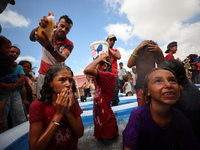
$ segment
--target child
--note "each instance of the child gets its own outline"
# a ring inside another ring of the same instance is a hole
[[[191,80],[193,84],[199,84],[199,71],[196,64],[191,64],[191,69],[188,70],[192,73],[192,75]]]
[[[123,64],[121,61],[119,64],[118,74],[119,76],[119,88],[121,93],[124,93],[123,88],[124,84],[123,75],[125,75],[127,71],[125,71],[127,70],[123,68]]]
[[[83,112],[80,107],[78,101],[74,97],[75,89],[73,85],[73,73],[69,67],[63,65],[55,64],[48,70],[44,81],[45,81],[41,91],[41,97],[40,101],[37,100],[32,102],[29,109],[29,113],[30,117],[29,120],[30,124],[29,137],[29,145],[30,149],[54,149],[52,150],[61,149],[70,149],[77,150],[78,137],[79,138],[83,136],[84,129],[81,117],[81,113]]]
[[[124,93],[127,97],[129,93],[129,96],[132,96],[134,94],[130,95],[130,91],[132,94],[132,87],[131,89],[130,79],[128,74],[127,74],[123,76],[124,83],[123,88],[123,92],[124,90],[123,95]]]
[[[162,52],[157,43],[153,41],[145,40],[142,42],[141,42],[133,52],[129,58],[127,66],[130,68],[134,66],[136,66],[137,77],[135,89],[136,89],[137,98],[138,106],[140,106],[146,103],[147,102],[146,99],[143,99],[143,82],[145,77],[151,69],[155,68],[155,62],[157,65],[159,64],[165,60]]]
[[[115,77],[113,73],[111,71],[111,61],[107,54],[103,53],[85,68],[84,73],[90,75],[94,76],[95,92],[93,99],[94,106],[93,107],[94,130],[94,135],[96,139],[100,140],[106,145],[107,145],[114,141],[118,135],[118,128],[116,119],[110,105],[114,94],[116,81],[115,82]]]
[[[131,113],[128,123],[123,133],[123,144],[124,150],[134,149],[146,150],[148,149],[153,150],[170,150],[174,149],[189,150],[189,149],[196,150],[200,150],[200,145],[196,137],[193,132],[190,124],[186,117],[180,112],[172,107],[173,104],[175,104],[179,97],[180,93],[179,86],[175,77],[173,73],[167,69],[153,69],[146,77],[144,83],[144,95],[147,96],[149,103],[146,104],[134,109]]]
[[[11,48],[11,44],[10,40],[9,40],[5,37],[1,35],[0,36],[0,70],[1,68],[0,77],[0,133],[6,130],[6,126],[4,121],[3,116],[4,107],[10,91],[15,90],[13,89],[17,86],[13,83],[16,83],[18,79],[18,78],[16,75],[12,74],[12,69],[17,65],[13,61],[9,55]]]
[[[168,44],[167,49],[165,52],[165,53],[169,53],[169,54],[165,56],[166,61],[167,60],[170,59],[174,59],[173,53],[174,54],[175,54],[177,50],[177,42],[172,42]]]
[[[180,96],[177,102],[172,106],[175,108],[179,110],[188,118],[195,133],[200,143],[200,140],[200,98],[200,92],[197,86],[193,84],[187,79],[186,72],[188,70],[185,70],[184,65],[180,62],[176,60],[172,59],[165,61],[158,66],[160,68],[169,68],[175,72],[177,80],[179,84],[180,90]]]
[[[22,66],[25,74],[25,80],[22,90],[21,88],[21,92],[22,100],[26,107],[27,114],[29,114],[29,106],[32,101],[33,101],[32,92],[32,85],[30,77],[31,78],[30,72],[32,68],[32,66],[31,62],[30,62],[26,60],[22,60],[24,61],[20,61],[18,64]]]
[[[87,75],[86,76],[86,80],[83,84],[82,86],[84,89],[85,98],[86,97],[91,97],[91,90],[92,92],[95,88],[94,87],[94,85],[91,80],[93,78],[91,76]]]

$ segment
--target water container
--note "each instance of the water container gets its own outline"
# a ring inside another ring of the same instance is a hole
[[[46,28],[42,28],[40,25],[37,32],[39,36],[40,36],[44,39],[45,38],[42,33],[43,30],[49,39],[50,38],[51,38],[53,34],[54,30],[55,22],[55,17],[51,15],[47,17],[49,23]]]

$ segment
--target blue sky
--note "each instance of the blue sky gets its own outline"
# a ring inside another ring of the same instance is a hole
[[[38,26],[40,19],[51,11],[54,13],[56,22],[58,21],[59,17],[65,14],[69,16],[73,21],[74,24],[70,32],[67,36],[74,44],[74,48],[71,54],[65,63],[72,68],[74,74],[83,69],[92,61],[92,55],[90,45],[92,42],[100,40],[105,40],[109,34],[115,34],[118,40],[116,42],[114,48],[118,48],[122,56],[118,63],[122,61],[127,69],[126,65],[130,55],[140,42],[146,39],[156,40],[164,53],[169,42],[174,41],[178,41],[178,50],[174,57],[182,59],[192,53],[200,55],[200,0],[150,0],[75,0],[60,0],[56,1],[50,0],[36,0],[32,1],[26,0],[15,0],[17,4],[13,5],[9,4],[4,12],[0,16],[0,23],[2,27],[2,35],[6,36],[13,44],[18,46],[21,50],[21,54],[18,60],[27,59],[32,62],[33,66],[38,68],[35,71],[37,77],[41,59],[42,49],[39,43],[30,41],[29,36],[32,29]]]

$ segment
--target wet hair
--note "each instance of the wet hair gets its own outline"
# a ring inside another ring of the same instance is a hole
[[[107,67],[104,71],[112,72],[112,64],[110,56],[108,56],[104,59],[107,59],[105,60],[111,64],[107,64]],[[105,62],[99,62],[100,65],[104,65]],[[96,58],[97,59],[99,56],[96,57]]]
[[[30,61],[26,60],[23,60],[18,63],[18,64],[22,66],[23,64],[28,63],[30,64],[30,71],[32,68],[32,63]]]
[[[152,54],[156,54],[156,52],[154,51],[149,51],[148,46],[148,44],[152,44],[155,45],[155,43],[151,40],[149,40],[149,43],[141,48],[138,52],[138,56],[140,56],[144,54],[146,52],[151,52]]]
[[[73,26],[73,23],[71,19],[66,15],[64,15],[60,17],[59,20],[59,22],[62,18],[63,19],[69,24],[72,24]]]
[[[11,41],[4,36],[0,35],[0,48],[4,45],[9,43],[10,45],[11,43]]]
[[[18,49],[21,54],[21,51],[17,46],[13,45],[12,44],[11,49],[12,47]]]
[[[67,70],[71,72],[73,77],[73,73],[70,67],[64,65],[58,64],[54,64],[56,65],[51,66],[47,72],[45,77],[44,79],[44,83],[40,92],[41,96],[41,97],[40,101],[44,103],[45,104],[52,104],[52,87],[51,89],[50,84],[53,80],[55,76],[56,77],[58,72],[63,70]]]
[[[178,84],[183,86],[183,87],[190,84],[187,78],[185,68],[183,64],[177,60],[173,59],[168,59],[170,60],[167,60],[163,62],[160,64],[159,64],[158,68],[168,68],[174,71],[175,73],[175,77],[177,78]]]
[[[159,70],[166,70],[170,72],[176,77],[175,72],[169,68],[165,68],[167,67],[163,68],[153,68],[145,77],[143,87],[143,99],[144,101],[146,97],[147,99],[147,100],[150,104],[151,100],[151,96],[152,95],[148,96],[148,90],[149,76],[152,72]]]

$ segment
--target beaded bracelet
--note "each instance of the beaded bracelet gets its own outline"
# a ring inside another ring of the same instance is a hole
[[[136,57],[138,56],[134,54],[133,54],[130,55]]]
[[[53,119],[52,122],[53,123],[58,126],[61,124],[57,122],[56,123]]]

